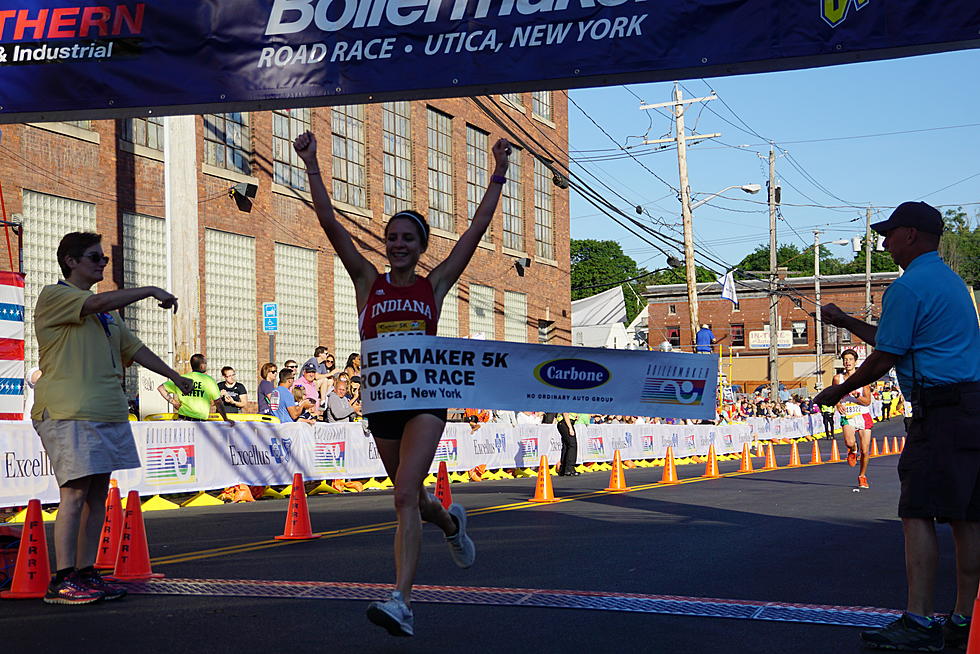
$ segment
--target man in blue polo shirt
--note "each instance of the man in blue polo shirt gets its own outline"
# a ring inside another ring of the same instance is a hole
[[[703,324],[700,329],[696,332],[695,339],[695,351],[698,353],[711,353],[714,345],[727,338],[727,335],[715,340],[713,332],[708,324]]]
[[[832,406],[850,391],[878,380],[895,366],[903,394],[912,401],[913,411],[908,440],[898,465],[901,488],[899,510],[905,538],[908,597],[907,611],[898,620],[881,629],[861,633],[865,646],[916,651],[941,651],[944,646],[964,648],[968,639],[973,605],[980,579],[980,417],[980,334],[976,311],[964,282],[940,259],[937,251],[944,223],[937,209],[921,202],[906,202],[897,207],[888,219],[871,227],[886,237],[884,247],[906,273],[892,283],[884,295],[878,328],[847,315],[832,303],[821,308],[824,321],[850,331],[877,348],[844,383],[826,388],[814,401]],[[955,607],[943,625],[933,619],[933,596],[938,558],[935,522],[950,522],[956,546],[957,594]]]

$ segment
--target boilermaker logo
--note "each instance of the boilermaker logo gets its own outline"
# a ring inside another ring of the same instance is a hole
[[[641,437],[641,449],[643,454],[653,454],[655,451],[655,437],[651,434],[643,434]]]
[[[519,439],[518,455],[525,466],[537,462],[539,458],[538,438],[534,437]]]
[[[597,388],[609,381],[611,374],[605,367],[595,362],[581,359],[558,359],[539,364],[534,370],[535,377],[543,383],[553,387],[570,390],[583,390]]]
[[[456,439],[451,439],[443,438],[437,445],[434,461],[444,461],[449,465],[455,465],[458,461],[458,443]]]
[[[196,481],[195,446],[192,442],[183,444],[174,444],[162,447],[147,447],[146,452],[146,478],[158,484],[166,484],[189,483]]]
[[[588,455],[593,456],[605,456],[604,441],[602,436],[588,438],[587,449]]]
[[[688,451],[691,452],[695,451],[697,448],[696,438],[694,434],[692,434],[685,437],[685,446]]]
[[[726,448],[732,448],[734,444],[733,442],[733,438],[732,434],[723,434],[723,443]]]
[[[870,0],[819,0],[821,4],[821,17],[832,27],[836,27],[846,20],[850,7],[853,6],[855,10],[859,10],[865,7],[869,4]]]
[[[318,471],[327,473],[336,472],[345,472],[345,451],[346,443],[342,441],[334,441],[330,442],[319,442],[315,443],[314,456],[315,465]]]
[[[700,403],[704,396],[707,376],[711,373],[707,368],[666,364],[656,364],[648,366],[647,375],[642,387],[640,401],[647,403],[652,403],[678,405],[692,405]]]

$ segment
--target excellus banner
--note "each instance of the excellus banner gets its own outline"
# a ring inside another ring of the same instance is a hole
[[[79,0],[8,0],[0,6],[0,122],[214,111],[252,110],[429,97],[465,96],[504,91],[568,88],[800,68],[977,47],[980,30],[980,4],[975,0],[918,1],[912,0],[710,0],[679,2],[644,0],[166,0],[116,3]]]
[[[465,407],[553,412],[573,412],[715,420],[719,359],[708,355],[561,346],[423,336],[378,337],[361,343],[363,413],[408,409]]]

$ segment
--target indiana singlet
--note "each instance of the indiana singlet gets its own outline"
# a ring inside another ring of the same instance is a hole
[[[377,277],[371,288],[365,305],[359,316],[359,331],[362,340],[401,335],[436,335],[439,313],[430,281],[425,277],[417,277],[412,285],[403,287],[391,285],[389,273]]]

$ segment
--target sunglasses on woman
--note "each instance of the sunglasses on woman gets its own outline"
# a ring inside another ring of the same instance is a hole
[[[110,261],[109,257],[104,255],[100,255],[96,253],[89,253],[81,256],[80,259],[87,259],[93,263],[101,263],[106,264]]]

